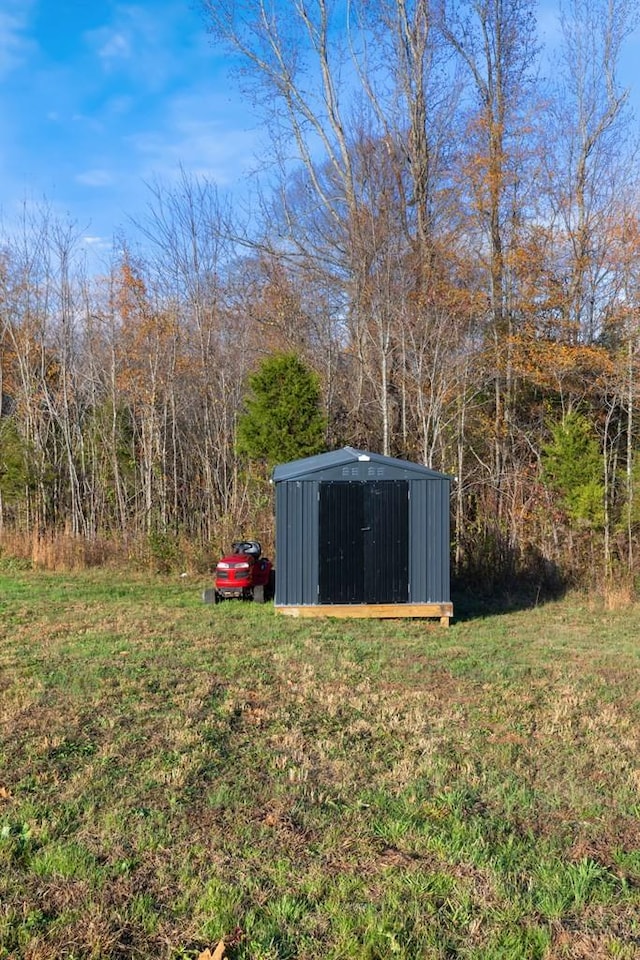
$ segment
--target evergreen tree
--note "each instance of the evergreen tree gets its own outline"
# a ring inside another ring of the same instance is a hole
[[[562,505],[571,521],[598,528],[604,525],[604,495],[603,466],[597,439],[591,425],[585,417],[572,412],[563,421],[552,427],[552,440],[542,449],[543,481],[560,496]]]
[[[255,373],[249,379],[249,392],[244,401],[243,410],[238,423],[237,448],[239,453],[255,461],[261,461],[271,468],[277,464],[322,452],[325,446],[326,422],[320,408],[321,393],[317,375],[294,354],[279,353],[266,358]]]
[[[20,436],[14,418],[8,417],[0,421],[0,493],[6,502],[14,501],[24,496],[25,488],[32,483],[28,462],[28,453],[26,445]]]

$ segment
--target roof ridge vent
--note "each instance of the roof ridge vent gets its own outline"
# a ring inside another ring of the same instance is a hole
[[[364,462],[368,462],[370,461],[370,457],[365,454],[361,454],[358,456],[358,460]]]

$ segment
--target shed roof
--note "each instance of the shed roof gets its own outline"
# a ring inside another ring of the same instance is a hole
[[[450,475],[438,472],[419,464],[396,458],[387,457],[382,455],[346,446],[341,449],[300,459],[276,466],[273,471],[272,477],[274,482],[298,479],[323,471],[329,468],[365,461],[397,467],[424,478],[444,478],[451,479]]]

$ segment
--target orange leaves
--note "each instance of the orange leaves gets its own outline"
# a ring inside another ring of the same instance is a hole
[[[0,383],[5,394],[12,395],[16,388],[18,374],[17,373],[17,362],[18,360],[14,346],[9,340],[8,334],[5,338],[0,338]]]
[[[515,181],[516,176],[504,147],[505,129],[503,123],[487,114],[481,114],[471,118],[467,128],[467,143],[473,147],[466,158],[463,168],[464,176],[471,186],[474,206],[479,214],[488,215],[497,207],[506,191]]]
[[[135,402],[153,405],[168,383],[175,369],[178,329],[177,318],[166,309],[156,309],[151,302],[144,282],[126,257],[121,266],[114,297],[114,305],[120,318],[119,338],[115,346],[117,365],[117,383],[122,393]]]
[[[300,293],[280,265],[276,263],[267,262],[264,257],[260,265],[266,274],[266,281],[259,292],[251,311],[256,320],[249,330],[249,339],[253,341],[260,352],[271,353],[283,352],[302,349],[308,338],[308,327],[309,321],[303,309]]]
[[[148,306],[146,286],[144,282],[126,255],[120,267],[120,278],[116,285],[113,305],[122,318],[126,323],[134,315],[139,315]]]
[[[515,371],[524,379],[540,388],[554,391],[572,389],[582,394],[586,385],[593,385],[600,379],[610,374],[612,367],[612,359],[604,348],[597,346],[560,342],[556,340],[543,339],[526,330],[510,339],[511,360]]]

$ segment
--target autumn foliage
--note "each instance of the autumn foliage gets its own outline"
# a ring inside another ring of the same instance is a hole
[[[284,357],[309,373],[319,395],[308,450],[347,444],[418,461],[455,476],[452,504],[455,566],[460,577],[491,590],[526,578],[536,589],[570,580],[592,583],[637,575],[639,507],[640,216],[634,191],[636,162],[627,146],[626,97],[616,78],[619,53],[633,23],[633,5],[570,2],[562,13],[554,84],[540,81],[541,50],[530,1],[352,4],[349,23],[335,21],[327,4],[297,5],[286,24],[260,17],[260,5],[249,1],[240,20],[232,2],[202,4],[214,41],[234,52],[251,93],[263,104],[273,163],[251,222],[222,200],[214,185],[183,173],[176,183],[152,188],[146,219],[135,230],[136,247],[120,244],[109,267],[88,278],[81,268],[81,237],[55,227],[49,214],[4,237],[0,268],[0,550],[61,535],[110,546],[163,568],[187,562],[201,566],[239,530],[250,530],[268,545],[273,535],[272,506],[253,482],[255,453],[244,417],[253,407],[259,374]],[[591,484],[576,500],[558,476],[580,476],[580,445],[569,442],[577,423],[588,429]],[[290,383],[283,381],[271,408],[287,411],[302,436],[302,408]],[[263,439],[277,433],[266,413],[261,424]],[[258,459],[271,465],[275,455],[265,447]]]

